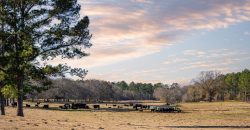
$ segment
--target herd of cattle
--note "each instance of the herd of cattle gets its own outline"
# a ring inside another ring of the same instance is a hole
[[[181,109],[175,106],[172,106],[168,104],[162,106],[158,106],[146,105],[135,103],[130,103],[128,104],[122,104],[116,105],[118,104],[113,104],[110,106],[109,107],[107,103],[106,105],[107,107],[105,108],[119,108],[117,109],[124,108],[133,108],[134,110],[145,111],[143,110],[148,110],[152,112],[179,112],[177,113],[181,112]],[[73,110],[80,109],[91,109],[91,108],[95,109],[99,109],[101,108],[99,104],[89,105],[91,104],[79,103],[67,103],[59,107],[59,109],[75,109]],[[44,104],[42,107],[42,108],[47,109],[49,109],[49,104]],[[15,101],[12,105],[13,107],[17,106],[17,103]],[[35,107],[39,107],[40,103],[39,102],[35,104]],[[31,105],[30,104],[26,104],[26,107],[31,107]]]

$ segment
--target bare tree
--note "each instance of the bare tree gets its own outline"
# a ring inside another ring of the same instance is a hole
[[[168,90],[170,88],[164,87],[159,87],[155,89],[154,92],[154,97],[156,97],[158,99],[165,101],[167,100]]]
[[[203,92],[201,88],[199,86],[195,85],[192,85],[188,86],[185,97],[185,101],[189,101],[196,102],[201,100],[202,98]]]
[[[193,81],[195,82],[195,84],[199,85],[207,94],[209,103],[210,102],[212,102],[212,99],[213,101],[215,94],[216,96],[217,91],[219,88],[221,80],[222,74],[220,72],[216,71],[201,71],[197,79]]]

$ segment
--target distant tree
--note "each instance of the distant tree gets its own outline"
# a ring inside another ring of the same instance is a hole
[[[240,73],[230,73],[226,75],[225,82],[228,87],[228,92],[229,90],[230,98],[228,99],[232,100],[235,100],[239,92],[239,77]]]
[[[154,97],[163,101],[166,101],[167,89],[169,88],[163,87],[159,87],[155,89],[154,92]]]
[[[248,97],[248,93],[250,90],[250,71],[247,69],[246,69],[242,71],[239,77],[239,85],[244,94],[244,101],[247,101],[248,99],[247,95]]]
[[[190,85],[189,87],[188,85],[188,89],[186,94],[187,96],[185,100],[188,101],[196,102],[201,100],[202,98],[202,89],[198,86],[194,85]]]
[[[99,90],[100,94],[99,92],[100,96],[101,101],[102,100],[107,100],[105,101],[112,100],[114,96],[114,92],[112,88],[112,84],[111,83],[106,81],[102,81],[101,83],[100,81],[100,86]]]
[[[138,92],[139,88],[138,87],[135,83],[135,82],[132,81],[129,85],[129,90],[136,91]]]
[[[118,82],[117,81],[116,86],[121,88],[123,90],[128,90],[129,86],[128,85],[125,81],[120,81],[122,82]]]
[[[144,98],[149,100],[153,98],[154,88],[154,86],[150,83],[147,84],[146,83],[143,91],[143,92],[145,96]]]
[[[222,74],[219,76],[218,75],[216,82],[217,80],[217,86],[216,84],[217,88],[217,100],[224,101],[225,99],[225,97],[228,92],[227,93],[228,89],[225,81],[226,76]]]
[[[181,102],[183,93],[182,94],[182,90],[179,84],[177,83],[172,83],[170,87],[171,92],[170,90],[171,93],[169,95],[170,97],[169,98],[170,102],[176,103],[177,102]]]
[[[0,103],[1,111],[1,115],[5,115],[5,100],[4,96],[2,92],[2,88],[3,88],[5,84],[4,82],[6,73],[5,69],[6,69],[5,67],[9,64],[6,61],[5,53],[7,52],[3,41],[0,37],[0,62],[1,60],[0,65]],[[3,30],[3,25],[0,19],[0,32],[4,31]],[[2,10],[1,8],[0,10]]]
[[[1,79],[3,78],[1,78],[2,76],[0,72],[0,105],[1,109],[0,107],[1,111],[1,115],[5,115],[5,99],[3,94],[2,91],[4,85]]]
[[[18,107],[17,116],[24,116],[23,109],[24,81],[35,77],[29,77],[30,73],[37,72],[51,76],[62,76],[66,73],[82,77],[86,74],[85,70],[77,68],[73,69],[65,65],[51,66],[39,64],[38,60],[50,60],[59,56],[63,58],[71,58],[76,57],[80,58],[87,55],[83,50],[83,48],[92,46],[89,42],[91,36],[88,30],[89,20],[87,16],[79,20],[80,5],[77,2],[77,0],[52,0],[48,1],[40,0],[20,0],[16,1],[10,0],[1,0],[0,5],[0,23],[3,27],[0,33],[0,40],[4,42],[8,51],[6,55],[0,59],[5,58],[9,65],[11,65],[9,69],[4,71],[8,71],[8,75],[11,75],[13,86],[17,88],[18,93]]]
[[[112,88],[113,88],[113,93],[114,91],[113,96],[113,100],[123,100],[124,98],[123,94],[123,90],[121,88],[114,85]]]
[[[221,78],[221,73],[220,73],[216,71],[201,71],[197,79],[194,80],[195,84],[199,85],[207,94],[209,103],[210,101],[211,103],[213,99],[216,94],[218,89],[221,81],[220,76]]]
[[[159,87],[154,90],[154,95],[156,98],[166,102],[167,103],[173,103],[171,104],[179,102],[182,100],[182,94],[180,86],[176,83],[173,83],[170,87],[167,85],[162,86],[164,87]]]
[[[164,85],[163,83],[157,83],[153,85],[154,90],[155,89],[161,87],[165,86]]]

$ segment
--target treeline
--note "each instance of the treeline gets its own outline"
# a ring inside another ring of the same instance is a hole
[[[208,101],[218,100],[220,101],[229,100],[233,100],[250,101],[250,72],[247,68],[241,72],[233,73],[229,73],[224,75],[220,73],[215,71],[211,71],[201,72],[196,79],[193,80],[193,84],[184,87],[183,89],[186,89],[186,91],[182,98],[183,98],[183,101],[190,101],[194,102],[207,100]]]
[[[250,101],[250,72],[247,68],[241,72],[233,73],[223,74],[217,71],[205,71],[200,73],[197,77],[193,79],[191,84],[186,86],[180,86],[177,82],[170,85],[161,83],[152,84],[150,83],[137,83],[133,82],[127,83],[125,81],[117,82],[111,82],[99,80],[78,80],[76,81],[68,79],[60,79],[52,80],[52,83],[49,88],[45,91],[40,92],[35,90],[30,92],[26,94],[26,98],[35,99],[53,99],[59,101],[73,99],[77,100],[94,101],[101,101],[130,100],[160,100],[165,101],[169,103],[184,102],[214,101],[235,100]]]
[[[155,99],[154,96],[154,91],[156,87],[160,87],[156,84],[154,85],[150,83],[136,83],[132,82],[128,84],[124,81],[119,82],[115,83],[116,82],[110,82],[99,80],[78,80],[76,81],[68,79],[57,79],[52,81],[52,84],[47,91],[44,91],[40,93],[36,91],[29,92],[26,96],[26,98],[35,99],[54,99],[58,100],[67,99],[76,99],[74,100],[80,99],[88,101],[101,101],[106,100],[104,101],[125,100],[151,100]]]

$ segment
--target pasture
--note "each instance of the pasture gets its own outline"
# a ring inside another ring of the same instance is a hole
[[[8,130],[19,129],[27,130],[31,129],[42,130],[46,129],[49,130],[96,130],[102,129],[109,130],[153,130],[178,129],[178,130],[187,129],[189,130],[194,129],[250,129],[250,104],[242,102],[217,102],[211,103],[202,102],[198,103],[183,103],[179,104],[183,112],[181,113],[156,113],[148,111],[120,111],[117,109],[112,109],[108,112],[107,109],[94,110],[94,109],[78,111],[68,110],[48,110],[40,108],[24,108],[25,117],[16,117],[16,108],[8,107],[6,109],[6,116],[0,116],[0,130],[4,129]],[[101,104],[101,108],[106,108],[112,105]],[[50,104],[50,106],[55,107],[61,104]]]

